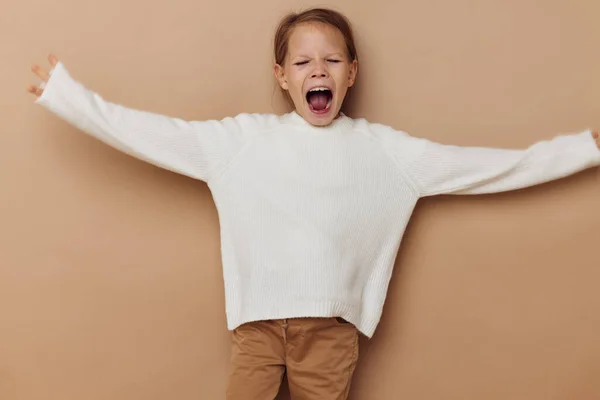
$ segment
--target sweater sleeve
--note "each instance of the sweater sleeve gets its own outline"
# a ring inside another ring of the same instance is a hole
[[[517,150],[474,147],[463,147],[440,144],[424,139],[410,138],[412,155],[407,164],[407,173],[416,185],[422,197],[440,194],[462,194],[467,195],[493,193],[520,189],[562,178],[591,167],[600,165],[600,153],[590,130],[579,133],[557,136],[550,140],[540,141],[525,149]]]
[[[36,102],[77,128],[103,142],[127,154],[162,168],[203,181],[208,181],[211,175],[227,164],[242,147],[247,140],[256,116],[244,115],[221,120],[189,121],[144,111],[136,110],[106,101],[100,95],[89,90],[71,77],[63,64],[59,62],[54,68],[42,94]]]

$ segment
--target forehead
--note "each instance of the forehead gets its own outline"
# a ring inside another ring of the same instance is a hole
[[[341,32],[334,27],[323,23],[303,23],[296,26],[291,33],[288,44],[289,52],[293,54],[298,52],[320,50],[331,52],[343,52],[346,46],[344,38]]]

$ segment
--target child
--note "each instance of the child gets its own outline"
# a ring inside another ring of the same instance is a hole
[[[441,194],[478,194],[514,190],[557,179],[600,164],[599,135],[586,131],[536,143],[523,151],[443,145],[361,119],[352,119],[339,111],[349,88],[354,84],[357,74],[357,56],[350,25],[340,13],[324,9],[314,9],[285,17],[276,33],[274,75],[296,109],[284,115],[242,114],[219,121],[187,121],[127,108],[106,101],[71,78],[64,65],[51,55],[52,76],[37,66],[33,68],[44,84],[28,87],[36,101],[73,125],[104,142],[139,159],[207,183],[213,195],[221,223],[222,258],[228,329],[233,330],[231,367],[226,399],[274,399],[285,371],[293,398],[320,399],[346,399],[357,360],[359,333],[371,338],[379,322],[392,269],[404,230],[419,198]]]

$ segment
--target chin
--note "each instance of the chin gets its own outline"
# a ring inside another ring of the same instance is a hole
[[[325,110],[321,111],[316,111],[308,104],[304,104],[304,118],[311,124],[315,126],[326,126],[330,124],[338,117],[339,113],[339,109],[332,104],[328,106]]]

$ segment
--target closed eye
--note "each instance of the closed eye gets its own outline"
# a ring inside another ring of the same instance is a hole
[[[300,61],[302,62],[297,62],[293,64],[295,65],[303,65],[308,63],[308,61]]]
[[[339,60],[331,59],[327,61],[334,63],[338,63],[342,61]]]

